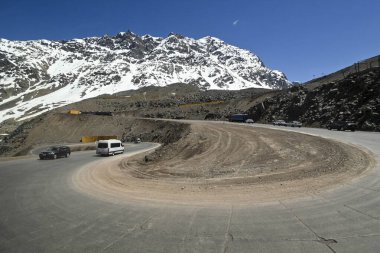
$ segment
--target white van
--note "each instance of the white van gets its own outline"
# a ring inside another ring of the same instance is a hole
[[[114,155],[120,153],[124,153],[124,146],[120,140],[112,139],[110,140],[102,140],[98,141],[96,152],[96,154],[101,155]]]

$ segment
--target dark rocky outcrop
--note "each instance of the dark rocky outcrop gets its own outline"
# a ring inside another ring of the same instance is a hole
[[[270,122],[277,119],[292,120],[299,120],[308,126],[325,127],[330,121],[339,120],[353,121],[358,123],[359,129],[363,130],[380,131],[380,68],[372,68],[358,73],[354,73],[341,80],[324,84],[310,90],[306,87],[302,86],[296,86],[289,89],[276,96],[267,99],[249,109],[248,112],[252,116],[254,120],[261,122]]]

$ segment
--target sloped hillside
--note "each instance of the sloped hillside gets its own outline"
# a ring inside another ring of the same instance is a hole
[[[189,128],[187,124],[176,122],[167,122],[156,120],[133,119],[122,115],[111,116],[97,115],[71,115],[64,113],[50,113],[36,118],[21,125],[0,143],[0,156],[9,156],[26,155],[34,146],[52,144],[79,143],[82,136],[115,135],[119,139],[130,141],[139,136],[144,141],[160,142],[164,144],[177,141],[189,132]]]
[[[270,122],[276,119],[293,120],[298,120],[309,126],[323,127],[333,120],[341,120],[354,121],[358,123],[359,129],[364,130],[380,131],[380,68],[371,68],[362,72],[351,74],[342,80],[321,85],[311,90],[302,86],[292,87],[287,91],[267,99],[249,109],[248,112],[256,121],[263,122]]]
[[[181,119],[211,119],[226,120],[230,114],[244,112],[254,105],[257,98],[278,92],[265,89],[248,89],[231,91],[221,90],[211,90],[203,91],[191,85],[181,84],[175,84],[164,87],[147,87],[137,90],[124,92],[110,96],[103,96],[86,100],[57,109],[56,111],[65,112],[70,109],[78,109],[82,111],[106,111],[116,113],[123,113],[127,115],[137,117],[158,118]]]
[[[380,55],[378,55],[373,57],[360,61],[357,62],[352,65],[327,75],[314,79],[309,81],[304,84],[308,89],[313,89],[320,86],[324,84],[328,84],[328,83],[340,81],[352,74],[358,73],[373,68],[379,68],[380,66]]]

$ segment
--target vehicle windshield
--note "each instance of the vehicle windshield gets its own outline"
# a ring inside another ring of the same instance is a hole
[[[56,151],[59,149],[56,147],[50,147],[45,150],[47,151]]]

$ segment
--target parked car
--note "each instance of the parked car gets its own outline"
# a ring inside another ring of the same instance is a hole
[[[338,130],[339,131],[347,131],[345,130],[355,131],[357,128],[357,124],[355,122],[345,121],[334,121],[327,125],[327,129],[331,130],[334,129]]]
[[[71,152],[70,148],[66,146],[51,146],[45,150],[41,152],[40,151],[39,157],[41,160],[48,159],[56,159],[60,157],[66,157],[70,156]]]
[[[249,117],[248,114],[233,114],[229,116],[229,121],[232,122],[242,122],[244,123],[248,118]]]
[[[275,126],[285,126],[288,124],[283,120],[277,120],[271,123]]]
[[[288,123],[287,122],[287,126],[294,127],[300,127],[298,128],[302,127],[302,123],[298,121],[293,121]]]
[[[254,123],[253,119],[248,119],[244,122],[247,123]]]
[[[123,143],[119,140],[113,139],[109,140],[100,140],[97,145],[96,154],[101,155],[114,155],[120,153],[124,153],[125,148],[124,147]]]

